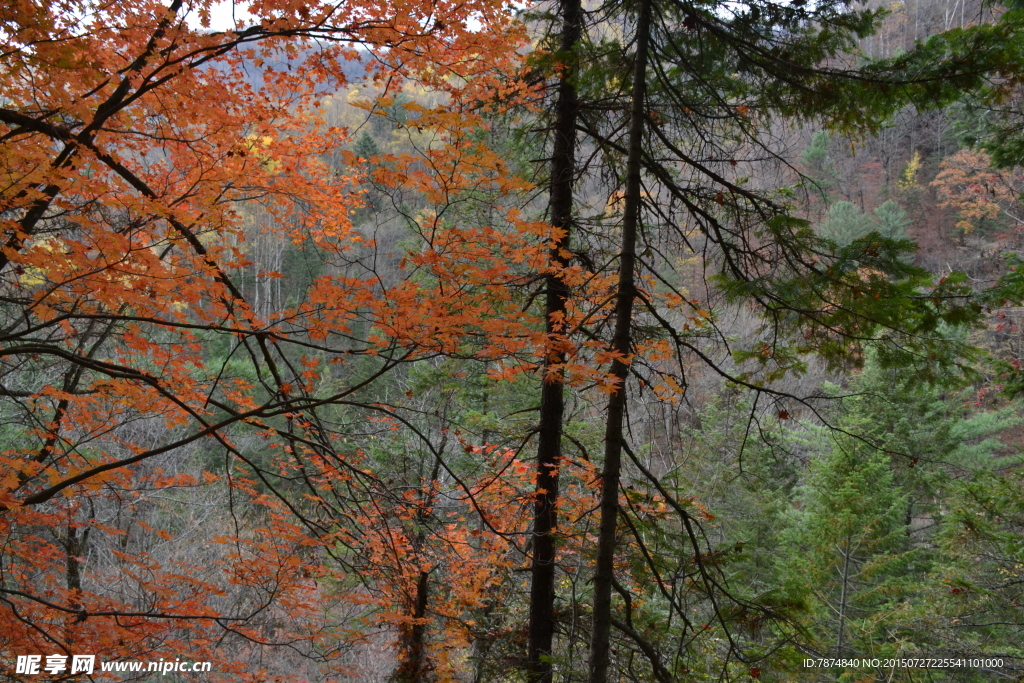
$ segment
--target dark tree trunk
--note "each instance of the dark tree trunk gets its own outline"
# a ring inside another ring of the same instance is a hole
[[[549,344],[544,361],[544,376],[542,381],[537,460],[537,482],[532,541],[533,546],[527,668],[531,683],[551,683],[553,676],[551,657],[554,629],[555,576],[557,551],[554,531],[557,525],[558,469],[560,463],[564,405],[562,372],[551,373],[548,368],[561,365],[566,359],[557,338],[564,330],[563,320],[569,293],[568,287],[557,272],[546,276],[546,298],[545,303],[546,331]],[[573,55],[582,33],[582,9],[580,0],[561,0],[562,22],[561,49],[562,61],[569,66],[560,73],[556,101],[549,198],[550,220],[557,232],[551,254],[552,263],[559,268],[568,266],[567,252],[573,215],[573,181],[575,169],[576,131],[578,104],[574,82]]]
[[[420,571],[418,578],[412,616],[416,621],[410,624],[402,625],[399,636],[399,646],[403,659],[394,674],[393,679],[396,683],[417,683],[422,680],[427,672],[424,648],[425,642],[425,624],[422,620],[426,617],[426,612],[428,601],[429,579],[428,573]]]
[[[412,598],[411,622],[400,626],[398,635],[399,665],[394,672],[392,679],[395,683],[418,683],[425,680],[430,668],[425,649],[427,607],[429,595],[429,571],[418,572],[415,594]],[[413,538],[413,547],[417,553],[424,547],[426,540],[426,532],[430,519],[429,509],[435,503],[435,485],[440,473],[441,462],[439,456],[434,462],[425,493],[421,495],[420,508],[416,516],[419,531]],[[447,438],[442,441],[439,451],[443,452]]]
[[[611,349],[621,355],[612,362],[611,372],[619,380],[618,389],[609,397],[606,419],[605,449],[601,492],[598,546],[594,578],[593,620],[590,653],[590,683],[606,683],[608,679],[610,636],[612,622],[611,597],[614,579],[614,559],[624,417],[626,402],[626,383],[629,371],[629,365],[622,360],[630,355],[632,342],[632,314],[635,297],[635,253],[641,203],[641,159],[645,114],[646,70],[651,17],[651,0],[641,0],[637,25],[635,69],[631,98],[624,213],[622,227],[615,327]]]

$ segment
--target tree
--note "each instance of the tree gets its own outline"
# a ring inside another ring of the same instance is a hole
[[[857,363],[863,345],[875,346],[885,363],[898,364],[922,353],[939,362],[927,372],[933,380],[964,349],[936,332],[942,319],[951,324],[976,320],[980,310],[959,277],[938,283],[905,260],[910,245],[897,239],[850,240],[841,250],[815,236],[777,193],[751,185],[748,172],[760,168],[748,155],[769,148],[759,134],[776,115],[820,117],[836,125],[878,125],[888,110],[863,97],[897,87],[898,78],[867,69],[870,84],[846,70],[821,65],[848,47],[851,34],[869,32],[876,18],[869,12],[856,14],[835,6],[815,6],[812,18],[800,7],[783,10],[752,4],[722,13],[696,5],[653,6],[649,48],[644,35],[644,3],[622,8],[630,34],[594,43],[589,76],[581,80],[582,128],[604,166],[609,198],[601,215],[578,219],[579,224],[605,226],[614,219],[615,230],[593,229],[577,252],[580,264],[610,264],[590,277],[591,289],[579,292],[568,324],[582,339],[571,362],[607,368],[597,377],[578,372],[610,395],[605,421],[601,524],[594,575],[594,615],[590,663],[592,680],[602,680],[615,658],[607,644],[615,621],[612,592],[620,594],[628,614],[633,599],[617,577],[616,552],[643,554],[646,540],[632,527],[625,542],[616,520],[622,518],[619,453],[630,451],[623,420],[627,392],[652,388],[659,399],[671,400],[686,388],[689,359],[781,407],[788,401],[813,407],[812,399],[773,388],[774,380],[806,370],[806,357],[816,354],[834,367]],[[738,348],[717,324],[718,316],[688,294],[670,253],[701,253],[705,292],[758,318],[762,326]],[[729,591],[725,581],[700,559],[711,553],[696,532],[697,520],[675,499],[680,532],[702,570],[687,587],[755,613],[757,604]],[[654,676],[666,675],[659,648],[633,629],[619,629],[623,642],[643,653]],[[730,638],[726,661],[733,657],[753,661],[755,648],[745,651],[731,637],[730,626],[717,608],[714,620]],[[888,206],[879,219],[899,223],[899,217]],[[922,308],[921,291],[939,295]],[[648,58],[650,82],[640,77]],[[815,100],[806,91],[817,88],[823,93]],[[762,608],[768,621],[781,615]]]
[[[778,546],[779,574],[791,594],[803,594],[809,607],[803,617],[809,637],[805,647],[820,656],[841,658],[898,656],[902,653],[936,646],[937,593],[942,591],[952,559],[940,541],[950,531],[948,515],[962,485],[991,476],[1001,444],[994,437],[1018,422],[1013,406],[991,411],[964,404],[971,394],[953,373],[941,385],[929,386],[916,382],[914,367],[882,368],[870,353],[861,372],[850,378],[848,388],[831,387],[829,391],[837,398],[832,430],[816,425],[795,425],[788,430],[792,448],[810,459],[802,487],[796,490],[781,528],[786,541]]]
[[[926,598],[932,607],[930,623],[940,625],[928,634],[930,642],[955,655],[968,652],[973,656],[992,654],[997,657],[1004,657],[1010,670],[1019,676],[1018,643],[1022,625],[1020,607],[1020,545],[1021,511],[1019,467],[1000,472],[989,470],[956,482],[947,499],[948,516],[939,536],[939,546],[948,558],[934,573]],[[972,680],[983,681],[992,676],[992,670],[982,669],[972,673]]]
[[[845,659],[853,653],[877,654],[871,629],[898,602],[905,599],[912,585],[924,575],[927,567],[912,549],[904,524],[908,506],[907,495],[895,485],[886,454],[876,450],[864,452],[847,444],[837,444],[837,449],[813,465],[803,515],[807,519],[800,527],[805,539],[792,545],[804,551],[793,555],[799,564],[793,571],[808,575],[805,581],[813,588],[823,622],[818,628],[821,655]]]
[[[357,141],[353,149],[356,156],[368,162],[381,153],[375,140],[369,133],[364,131]]]
[[[856,240],[863,238],[874,232],[885,240],[899,241],[908,239],[907,229],[911,224],[905,212],[895,200],[888,200],[878,206],[870,216],[866,215],[853,203],[844,201],[836,202],[830,207],[826,218],[818,227],[818,233],[823,237],[830,240],[840,247],[846,247]]]
[[[596,549],[591,663],[596,681],[618,668],[664,679],[683,674],[702,647],[712,666],[755,661],[768,650],[761,636],[737,637],[736,624],[780,625],[786,613],[731,587],[706,528],[711,516],[651,466],[629,435],[629,413],[641,397],[673,404],[700,371],[751,390],[755,420],[816,401],[773,384],[821,357],[832,369],[856,364],[873,344],[883,365],[927,357],[920,378],[934,379],[960,359],[939,328],[976,320],[981,308],[956,274],[937,282],[906,262],[898,212],[887,208],[883,239],[852,240],[837,251],[798,217],[789,192],[753,181],[771,166],[770,122],[788,115],[839,125],[876,125],[887,109],[875,100],[905,86],[889,75],[947,47],[954,57],[923,65],[925,96],[958,75],[962,45],[947,42],[890,64],[854,72],[836,63],[877,18],[833,3],[636,3],[618,7],[614,31],[568,0],[560,6],[558,51],[537,61],[556,88],[548,221],[530,220],[518,199],[535,189],[491,143],[494,122],[537,90],[516,76],[524,32],[498,1],[393,5],[260,3],[251,26],[223,32],[192,29],[190,5],[80,4],[5,7],[0,140],[6,185],[0,200],[0,329],[3,504],[5,632],[10,649],[95,643],[102,654],[143,653],[160,643],[207,648],[223,635],[230,660],[251,644],[287,643],[309,658],[330,659],[359,633],[341,604],[365,601],[398,636],[403,679],[453,675],[453,652],[493,636],[472,623],[506,596],[493,589],[528,554],[532,581],[525,667],[533,680],[553,679],[560,543],[576,574]],[[495,381],[541,372],[541,399],[538,435],[536,481],[514,451],[488,448],[494,418],[473,443],[458,433],[444,397],[424,398],[408,387],[408,366],[442,359],[481,365]],[[345,62],[370,63],[374,98],[354,102],[408,140],[407,150],[379,149],[328,125],[319,109],[346,80]],[[577,418],[605,424],[600,533],[595,549],[587,539],[597,477],[593,467],[567,459],[563,442],[584,458],[590,446],[565,427],[566,386],[589,399],[586,383],[607,406]],[[174,509],[199,487],[216,502],[217,545],[176,557],[196,521]],[[257,229],[309,257],[306,273],[281,272],[250,248]],[[353,226],[369,187],[391,200],[386,218]],[[579,195],[577,149],[592,155],[597,198]],[[284,280],[290,296],[248,297],[240,273],[260,283]],[[397,90],[410,78],[441,93],[433,107]],[[1001,49],[967,76],[1017,68]],[[722,321],[737,311],[756,323],[737,337]],[[651,627],[661,615],[681,628],[664,634]],[[373,241],[389,229],[395,253]],[[974,31],[982,49],[1000,37]],[[99,554],[107,572],[89,570]],[[533,508],[531,531],[520,514]]]
[[[454,329],[458,303],[424,312],[409,295],[424,288],[410,281],[386,290],[375,273],[357,272],[348,258],[366,242],[350,221],[363,178],[342,131],[327,127],[318,113],[321,99],[347,81],[345,65],[371,50],[377,58],[369,76],[394,83],[410,77],[473,100],[514,67],[522,31],[499,3],[366,6],[275,2],[252,6],[250,24],[225,31],[208,30],[211,2],[192,5],[175,0],[165,7],[132,2],[19,5],[0,9],[3,63],[0,135],[5,185],[0,198],[3,386],[1,407],[9,428],[2,459],[4,563],[4,629],[11,651],[71,650],[86,641],[104,656],[144,653],[156,643],[210,642],[206,627],[257,643],[345,636],[337,624],[318,627],[310,594],[331,603],[322,579],[342,520],[319,523],[314,505],[297,493],[293,479],[346,469],[342,434],[325,425],[366,385],[438,340],[436,329]],[[156,556],[137,551],[131,525],[153,524],[166,541],[187,529],[124,513],[143,505],[149,491],[201,486],[222,491],[236,526],[222,529],[224,556],[207,564],[200,556],[161,568]],[[259,204],[279,238],[313,251],[329,268],[289,305],[270,311],[248,300],[236,281],[247,260],[244,202]],[[94,548],[119,557],[117,582],[83,570]],[[444,150],[450,167],[472,166],[466,174],[488,174],[498,163],[484,155],[452,154]],[[424,113],[422,125],[443,128],[459,115],[449,109]],[[398,181],[426,187],[427,179],[391,160]],[[299,626],[277,640],[270,624],[283,613]],[[346,159],[348,168],[328,168],[326,158]],[[487,30],[468,29],[470,17]]]
[[[574,218],[574,185],[579,107],[575,81],[579,73],[577,52],[583,29],[583,9],[580,0],[562,0],[558,3],[560,26],[556,55],[563,66],[556,74],[557,82],[548,196],[549,220],[555,230],[550,243],[550,268],[544,276],[544,318],[545,342],[543,353],[538,431],[536,495],[532,536],[533,543],[527,666],[532,681],[550,683],[553,679],[552,650],[555,628],[554,616],[557,548],[556,529],[564,421],[564,388],[567,353],[565,338],[569,291],[564,272],[570,261],[570,241]]]
[[[839,246],[846,246],[870,233],[872,226],[869,220],[857,206],[850,202],[842,201],[833,204],[829,209],[827,217],[819,226],[818,231],[822,236],[833,241]]]
[[[901,206],[895,200],[888,200],[877,207],[873,213],[874,231],[878,232],[885,239],[897,241],[909,239],[907,230],[912,223]]]
[[[1011,225],[1019,224],[1018,198],[1021,181],[1019,171],[1000,171],[992,168],[987,154],[975,150],[965,149],[943,160],[938,174],[931,184],[935,187],[942,207],[952,209],[959,219],[955,226],[961,236],[969,235],[985,224],[994,225],[1008,218]]]
[[[836,172],[833,164],[829,161],[828,150],[830,139],[829,134],[825,131],[816,131],[812,137],[811,142],[801,156],[802,163],[807,167],[811,180],[820,191],[827,194],[836,184]]]
[[[634,68],[630,93],[624,199],[618,278],[615,287],[615,326],[610,350],[612,355],[610,374],[615,382],[610,388],[606,414],[605,450],[601,481],[600,525],[594,572],[593,620],[590,653],[590,683],[605,683],[609,676],[612,617],[611,595],[614,582],[614,556],[617,543],[617,523],[626,402],[626,382],[629,372],[629,357],[633,349],[633,309],[638,295],[636,283],[636,256],[642,197],[641,185],[643,142],[647,114],[645,103],[647,84],[647,65],[654,0],[641,0],[636,24]]]

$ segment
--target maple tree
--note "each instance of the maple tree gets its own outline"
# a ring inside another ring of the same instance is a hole
[[[1014,227],[1020,224],[1018,201],[1022,181],[1019,169],[1000,170],[992,168],[989,156],[983,152],[965,149],[941,161],[939,172],[931,184],[937,191],[940,206],[954,210],[958,219],[955,228],[961,236],[974,232],[984,223],[997,224],[1001,218],[1007,218]]]
[[[390,180],[425,195],[435,210],[419,223],[433,250],[421,251],[406,278],[386,286],[372,268],[352,274],[349,264],[369,239],[351,224],[373,170],[349,151],[347,131],[325,125],[320,101],[344,85],[354,65],[383,86],[379,107],[405,79],[415,79],[459,101],[473,102],[514,72],[523,31],[500,2],[346,4],[271,2],[251,5],[245,23],[224,31],[210,29],[212,2],[153,2],[14,4],[0,10],[2,45],[0,128],[4,182],[0,207],[3,338],[2,409],[7,420],[2,457],[4,650],[11,653],[90,650],[104,657],[129,658],[163,648],[221,662],[222,675],[260,677],[213,648],[223,632],[257,644],[352,638],[319,606],[337,598],[322,580],[342,521],[321,522],[287,482],[350,469],[339,443],[344,435],[325,427],[325,409],[346,404],[366,385],[417,354],[448,349],[497,302],[467,290],[438,259],[438,252],[465,250],[479,262],[479,247],[440,219],[453,194],[490,178],[508,192],[515,180],[502,180],[501,160],[458,133],[474,125],[469,112],[408,106],[421,128],[455,132],[426,153],[438,166],[425,170],[418,157],[387,159]],[[247,218],[258,205],[268,233],[314,253],[329,266],[295,301],[275,311],[257,304],[238,275],[251,266]],[[237,515],[196,557],[179,557],[186,521],[145,512],[155,491],[186,492],[203,486]],[[140,528],[166,542],[160,553],[137,535]],[[428,285],[415,279],[418,269],[442,275]],[[275,630],[273,616],[284,614],[295,627]],[[487,228],[475,228],[479,243],[489,240]]]

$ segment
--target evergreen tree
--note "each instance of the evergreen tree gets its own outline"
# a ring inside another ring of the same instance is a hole
[[[1013,408],[964,415],[964,395],[953,386],[929,386],[916,381],[914,368],[883,368],[870,353],[864,371],[854,380],[836,419],[837,430],[816,428],[794,432],[793,437],[818,452],[809,467],[806,485],[799,490],[783,550],[781,575],[788,578],[790,592],[804,591],[809,600],[808,627],[811,648],[823,656],[880,658],[940,650],[943,641],[933,629],[943,607],[935,586],[949,586],[950,568],[961,562],[946,539],[957,532],[949,527],[951,507],[971,481],[992,476],[999,442],[992,436],[1019,421]]]
[[[997,676],[1019,680],[1024,673],[1024,608],[1024,481],[1018,459],[1004,459],[998,468],[955,483],[944,503],[948,510],[945,524],[938,536],[938,542],[947,559],[927,584],[929,603],[932,607],[928,614],[932,648],[957,657],[998,658],[1003,661],[1003,667],[975,669],[961,680],[981,683]]]
[[[915,553],[903,526],[909,497],[895,484],[886,454],[878,450],[858,448],[852,439],[840,439],[833,450],[812,465],[794,546],[801,549],[794,571],[810,585],[813,596],[816,644],[821,655],[843,658],[869,654],[877,656],[877,646],[879,615],[896,610],[896,602],[912,592]]]
[[[355,144],[353,150],[358,157],[364,160],[368,161],[380,154],[380,150],[373,136],[364,131]]]
[[[830,136],[826,131],[816,131],[813,136],[811,142],[801,156],[801,160],[807,168],[809,177],[813,182],[814,186],[827,196],[828,192],[834,187],[837,181],[834,165],[830,162],[828,151]]]
[[[899,203],[894,200],[888,200],[877,207],[873,213],[872,220],[872,229],[880,234],[883,238],[891,240],[908,240],[907,230],[912,223]]]
[[[872,231],[872,225],[869,218],[853,203],[846,201],[840,201],[835,203],[830,207],[826,219],[818,226],[818,233],[824,238],[835,242],[838,247],[847,247],[856,240],[866,236]]]

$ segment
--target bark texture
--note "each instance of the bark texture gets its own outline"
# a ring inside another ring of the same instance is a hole
[[[558,471],[563,430],[564,392],[562,373],[548,371],[562,365],[567,359],[558,338],[564,330],[563,322],[569,294],[568,286],[557,273],[547,274],[545,303],[546,331],[550,343],[544,362],[544,377],[542,382],[537,459],[537,478],[532,543],[533,547],[528,646],[528,675],[531,683],[551,683],[553,676],[551,657],[555,626],[554,612],[557,546],[554,532],[557,526]],[[569,261],[568,251],[573,215],[573,185],[575,165],[578,100],[574,82],[573,55],[582,34],[582,9],[580,0],[561,0],[562,28],[560,50],[566,68],[560,72],[555,107],[554,135],[551,162],[549,206],[551,224],[558,230],[550,260],[559,268],[567,266]]]
[[[619,381],[617,390],[609,396],[606,418],[605,446],[600,507],[600,521],[594,579],[593,616],[589,666],[589,683],[607,683],[610,658],[610,632],[612,625],[612,591],[614,580],[614,562],[624,419],[626,404],[626,383],[629,372],[628,360],[632,344],[632,312],[636,297],[635,280],[636,243],[641,204],[641,161],[645,114],[646,71],[651,20],[651,0],[641,0],[635,39],[636,48],[635,67],[630,103],[630,121],[626,170],[625,202],[622,229],[616,302],[616,322],[611,349],[620,355],[612,363],[611,372]]]

